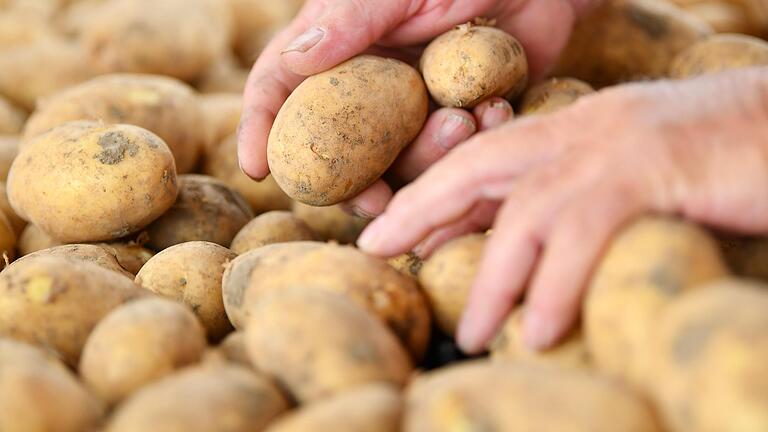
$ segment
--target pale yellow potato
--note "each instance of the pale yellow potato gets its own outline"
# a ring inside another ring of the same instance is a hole
[[[305,0],[283,0],[279,1],[261,0],[227,0],[232,5],[235,26],[233,46],[243,65],[250,68],[262,50],[276,32],[288,24],[297,13]]]
[[[318,207],[308,205],[298,202],[294,202],[292,207],[294,215],[305,222],[322,241],[332,241],[344,244],[354,244],[359,236],[371,220],[353,215],[343,210],[340,206]]]
[[[505,31],[492,27],[467,23],[456,27],[433,40],[426,48],[421,58],[421,69],[426,84],[433,99],[439,104],[446,107],[473,108],[489,97],[515,98],[526,88],[528,80],[528,64],[525,52],[519,41]]]
[[[167,299],[152,297],[134,301],[115,309],[102,319],[94,329],[85,344],[79,365],[79,371],[83,381],[94,393],[110,405],[116,404],[139,389],[172,373],[176,370],[199,361],[206,347],[205,330],[191,310],[179,303]]]
[[[177,201],[167,212],[147,228],[148,238],[147,246],[159,251],[181,243],[193,241],[207,241],[228,247],[238,231],[253,218],[253,212],[242,196],[228,187],[223,182],[208,176],[187,174],[178,177],[179,192]]]
[[[383,384],[371,384],[354,389],[300,408],[282,417],[268,428],[266,432],[309,432],[322,431],[345,432],[399,432],[403,405],[399,391],[394,386]]]
[[[239,255],[269,244],[297,241],[308,241],[315,240],[315,235],[309,227],[301,220],[295,217],[291,212],[283,211],[272,211],[256,217],[241,229],[232,241],[231,249],[235,254]]]
[[[731,34],[715,34],[693,45],[675,57],[670,66],[669,73],[670,77],[678,79],[684,79],[706,74],[716,73],[730,70],[768,65],[768,42],[751,36]]]
[[[89,334],[98,322],[111,310],[123,303],[147,294],[128,278],[94,264],[53,256],[42,256],[13,264],[0,274],[0,336],[10,337],[57,351],[69,366],[77,365],[81,351]]]
[[[257,301],[246,328],[246,346],[250,357],[258,369],[272,376],[301,403],[320,400],[365,384],[381,382],[403,385],[411,373],[412,365],[407,352],[394,335],[380,320],[341,294],[312,289],[288,289],[273,292]]]
[[[747,34],[764,37],[768,32],[768,3],[764,0],[673,0],[673,2],[683,8],[687,12],[710,24],[716,32]]]
[[[258,182],[245,175],[239,167],[237,152],[237,137],[233,134],[220,143],[211,153],[207,154],[203,168],[203,173],[216,178],[220,180],[233,190],[237,192],[249,203],[255,214],[259,214],[275,210],[290,210],[293,202],[279,187],[272,176]]]
[[[423,266],[424,262],[419,256],[412,252],[409,252],[387,260],[390,265],[402,273],[417,279],[418,275]]]
[[[211,340],[220,340],[233,330],[225,312],[222,297],[222,277],[226,265],[237,256],[228,249],[213,243],[197,241],[178,244],[162,251],[150,259],[137,274],[135,282],[148,290],[183,303],[191,308],[203,324]]]
[[[516,362],[491,362],[480,360],[442,369],[420,376],[411,384],[406,397],[406,412],[403,432],[428,432],[489,430],[498,431],[575,432],[661,432],[652,410],[641,397],[618,383],[592,372]]]
[[[62,243],[52,238],[33,224],[28,224],[21,233],[18,239],[17,248],[20,256],[24,256],[42,250],[62,245]]]
[[[233,363],[244,367],[255,368],[247,352],[245,344],[245,333],[241,331],[236,331],[231,333],[214,349],[215,353],[214,358],[227,362]]]
[[[573,103],[581,97],[594,92],[594,89],[588,84],[582,81],[571,78],[552,78],[530,88],[523,94],[520,106],[520,114],[524,115],[537,114],[547,114],[558,110]]]
[[[398,272],[384,261],[367,255],[352,247],[312,242],[290,242],[265,246],[242,255],[233,261],[224,274],[222,290],[226,312],[234,326],[239,329],[245,328],[260,299],[271,292],[280,291],[293,287],[306,287],[316,290],[341,293],[372,313],[391,328],[416,359],[421,359],[426,350],[430,334],[430,320],[429,311],[423,295],[413,279]]]
[[[36,348],[21,342],[8,339],[0,338],[0,430],[10,432],[81,432],[95,429],[103,415],[103,407],[82,385],[77,379],[74,374],[56,359]]]
[[[98,245],[113,254],[120,265],[122,267],[133,275],[137,274],[142,267],[154,256],[153,252],[134,242],[129,241],[121,243],[102,243]]]
[[[23,256],[16,263],[37,258],[41,256],[54,256],[77,261],[93,263],[101,267],[115,272],[121,275],[132,279],[133,275],[122,267],[113,253],[99,245],[87,244],[67,244],[41,250]]]
[[[242,105],[242,93],[213,93],[199,96],[200,105],[205,117],[209,136],[205,150],[206,160],[211,155],[224,139],[236,132],[239,124]]]
[[[22,5],[31,6],[44,2],[42,0],[24,1],[17,1],[11,2],[6,0],[6,4],[0,4],[0,51],[20,46],[34,43],[40,40],[55,37],[55,32],[50,28],[49,19],[44,13],[39,13],[27,7],[18,7]]]
[[[168,210],[174,204],[178,191],[173,156],[164,141],[145,129],[129,125],[105,125],[100,123],[80,121],[64,124],[34,138],[26,144],[12,166],[7,184],[10,203],[18,215],[34,224],[50,236],[65,243],[107,241],[121,238],[141,230]]]
[[[19,151],[19,137],[14,135],[0,135],[0,180],[4,181],[7,179],[8,173],[13,162]]]
[[[4,97],[0,96],[0,135],[15,135],[20,133],[23,127],[27,117],[26,113],[11,103]]]
[[[684,292],[697,289],[703,284],[727,275],[728,271],[715,241],[706,231],[690,223],[662,217],[643,217],[627,226],[610,243],[592,278],[586,297],[582,317],[587,346],[596,365],[607,373],[641,386],[654,372],[649,366],[649,347],[657,336],[659,317],[670,304]]]
[[[241,67],[236,58],[230,53],[225,53],[212,63],[204,73],[202,77],[195,81],[195,86],[200,92],[205,94],[212,93],[237,93],[242,94],[245,88],[249,72],[249,69]]]
[[[17,237],[21,235],[27,225],[27,222],[17,215],[11,206],[8,197],[6,184],[3,180],[0,184],[0,210],[7,219]]]
[[[195,167],[207,138],[203,112],[192,88],[175,79],[157,76],[122,74],[102,76],[68,89],[46,100],[30,118],[25,127],[22,144],[52,128],[67,122],[86,119],[108,123],[122,123],[135,125],[153,132],[165,141],[173,153],[179,173],[189,172]]]
[[[336,204],[356,196],[382,176],[400,153],[419,133],[426,119],[428,107],[428,99],[424,82],[417,71],[405,63],[395,60],[362,54],[327,71],[308,78],[295,89],[278,113],[268,139],[268,162],[273,176],[282,189],[293,199],[311,205],[323,206]]]

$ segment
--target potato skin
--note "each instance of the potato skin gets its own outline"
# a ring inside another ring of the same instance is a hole
[[[683,79],[701,75],[748,67],[768,65],[768,42],[751,36],[730,34],[717,34],[709,37],[693,45],[684,51],[677,55],[670,66],[669,74],[671,78]]]
[[[20,262],[42,256],[55,256],[77,261],[93,263],[101,267],[115,272],[121,275],[132,279],[133,275],[122,267],[117,260],[116,256],[106,249],[98,245],[84,244],[68,244],[45,249],[26,255],[15,262]]]
[[[481,360],[442,369],[418,377],[409,387],[406,398],[407,409],[403,432],[424,432],[456,430],[481,430],[558,432],[562,431],[581,432],[661,432],[650,408],[642,398],[615,382],[591,372],[515,362],[493,363]]]
[[[233,42],[233,48],[244,67],[251,67],[264,47],[274,35],[278,31],[289,24],[292,18],[296,15],[305,0],[283,0],[279,2],[275,2],[268,0],[227,0],[232,6],[235,28]]]
[[[45,233],[33,224],[28,224],[24,229],[18,238],[17,247],[20,256],[24,256],[42,250],[62,245],[62,243],[52,238]]]
[[[133,275],[136,275],[143,266],[154,256],[153,252],[138,244],[129,241],[125,242],[102,243],[98,245],[114,255],[119,265]]]
[[[228,247],[238,231],[253,218],[253,212],[241,196],[218,180],[207,176],[186,174],[178,177],[179,192],[177,201],[169,210],[147,228],[149,239],[146,246],[160,251],[178,244],[193,241],[206,241]]]
[[[268,428],[266,432],[307,432],[322,431],[345,432],[399,432],[402,409],[402,401],[398,390],[393,386],[382,384],[371,384],[345,392],[325,400],[321,400],[290,413],[280,419]]]
[[[0,339],[0,431],[35,432],[80,432],[95,429],[103,415],[103,407],[82,385],[72,373],[56,359],[46,354],[41,350],[21,342],[8,339]]]
[[[261,431],[275,418],[288,408],[288,403],[277,387],[266,378],[242,367],[230,365],[204,365],[186,369],[141,389],[117,408],[106,427],[104,432],[126,432],[145,431],[168,432],[206,432],[210,431],[249,432]]]
[[[72,122],[53,129],[35,138],[26,145],[12,166],[8,180],[9,200],[17,214],[33,223],[53,238],[66,243],[105,241],[121,238],[140,230],[156,219],[172,206],[177,196],[176,172],[172,154],[163,141],[149,131],[131,125],[107,125],[91,122]]]
[[[728,272],[715,241],[708,233],[693,225],[678,220],[656,217],[645,217],[637,220],[619,233],[608,247],[592,278],[583,308],[583,322],[588,348],[596,365],[607,373],[641,386],[653,372],[649,368],[649,346],[657,335],[659,317],[674,299],[687,291],[696,289],[704,283],[726,276]]]
[[[522,115],[541,114],[551,113],[571,104],[583,96],[594,92],[594,89],[588,84],[582,81],[571,78],[552,78],[532,87],[523,95],[519,110]]]
[[[242,93],[213,93],[199,96],[200,105],[206,120],[209,137],[206,144],[205,154],[207,160],[223,140],[236,133],[240,121],[242,104]]]
[[[14,135],[20,133],[26,120],[26,113],[12,104],[6,99],[0,95],[0,135]]]
[[[27,222],[17,215],[11,206],[8,196],[6,184],[4,181],[0,181],[0,210],[7,219],[17,237],[21,235],[27,225]]]
[[[19,151],[19,137],[15,135],[0,135],[0,178],[3,182],[7,180],[8,173],[13,162]]]
[[[424,83],[418,72],[406,64],[397,60],[365,55],[347,61],[327,71],[308,78],[291,94],[277,115],[268,140],[268,161],[273,176],[282,189],[293,199],[310,205],[325,206],[339,203],[357,195],[382,176],[400,153],[419,133],[426,119],[428,106],[428,99]]]
[[[147,295],[146,291],[142,290],[128,278],[94,264],[53,256],[42,256],[13,264],[0,273],[0,336],[6,336],[56,350],[68,365],[77,365],[81,351],[89,334],[101,318],[114,308],[127,301]]]
[[[528,63],[523,47],[515,38],[502,30],[493,27],[476,25],[469,23],[458,26],[438,37],[427,46],[421,58],[421,69],[428,89],[433,99],[439,104],[446,107],[473,108],[486,99],[493,97],[512,99],[518,95],[525,89],[528,79]]]
[[[391,266],[401,272],[401,273],[414,278],[418,278],[418,275],[423,266],[424,262],[419,256],[412,252],[409,252],[390,259],[387,261]]]
[[[305,222],[317,235],[321,241],[333,241],[342,244],[354,244],[359,236],[370,221],[370,220],[350,214],[345,211],[339,206],[319,207],[311,206],[298,202],[294,202],[292,207],[294,215]]]
[[[231,249],[235,254],[240,255],[247,252],[269,244],[280,243],[295,241],[310,241],[315,240],[315,235],[307,225],[301,220],[295,217],[291,212],[283,211],[273,211],[258,216],[242,228],[235,237],[232,242]]]
[[[174,155],[178,173],[186,173],[193,169],[207,139],[203,112],[193,90],[182,82],[166,77],[126,74],[104,75],[65,90],[47,99],[31,117],[25,126],[22,144],[52,128],[70,121],[91,120],[106,123],[127,123],[147,129],[164,140]]]
[[[312,289],[289,289],[271,293],[257,301],[246,328],[246,346],[249,354],[257,368],[274,377],[301,403],[319,400],[368,383],[381,382],[403,385],[410,375],[412,367],[409,356],[394,335],[374,316],[340,294]]]
[[[206,347],[205,331],[192,311],[180,303],[162,298],[149,297],[131,302],[113,310],[98,323],[86,342],[79,365],[79,371],[85,384],[106,403],[115,404],[142,387],[200,359]]]

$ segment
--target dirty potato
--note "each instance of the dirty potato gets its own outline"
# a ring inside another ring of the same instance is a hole
[[[582,81],[571,78],[553,78],[534,86],[525,92],[520,103],[520,112],[522,115],[539,114],[548,114],[571,104],[581,97],[594,92],[594,89],[588,84]]]
[[[310,241],[315,239],[315,235],[309,227],[301,220],[295,217],[291,212],[283,211],[273,211],[258,216],[242,228],[235,237],[232,243],[231,248],[234,253],[240,255],[254,249],[270,244],[297,241]]]
[[[97,265],[105,269],[113,271],[124,276],[132,279],[133,275],[122,267],[117,260],[116,256],[108,250],[98,245],[86,244],[68,244],[40,250],[22,257],[16,263],[36,258],[42,256],[55,256],[83,262],[89,262]]]
[[[693,45],[675,57],[670,67],[669,74],[671,78],[683,79],[701,75],[743,68],[768,65],[768,42],[751,36],[731,34],[718,34],[709,37]]]
[[[310,228],[317,235],[319,240],[326,241],[333,241],[342,244],[354,244],[359,236],[370,221],[371,220],[353,215],[345,211],[339,206],[319,207],[311,206],[298,202],[294,202],[292,207],[294,215],[305,222]]]

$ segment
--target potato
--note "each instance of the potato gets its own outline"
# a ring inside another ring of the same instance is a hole
[[[42,250],[62,245],[62,243],[52,238],[37,227],[32,224],[28,224],[19,236],[17,244],[18,251],[20,256],[24,256]]]
[[[528,79],[528,62],[522,45],[512,36],[500,29],[468,23],[458,26],[438,37],[427,46],[421,58],[421,68],[429,93],[438,104],[446,107],[473,108],[486,99],[493,97],[512,99],[519,95],[526,87]]]
[[[27,225],[27,222],[18,216],[11,206],[8,198],[6,185],[3,180],[0,184],[0,210],[7,219],[17,237],[21,234]]]
[[[651,410],[640,397],[622,386],[599,375],[585,371],[513,362],[495,363],[484,361],[474,361],[436,371],[422,376],[413,382],[406,396],[407,408],[403,431],[414,432],[473,430],[557,432],[563,431],[576,432],[661,432]]]
[[[655,356],[654,373],[649,376],[648,382],[666,419],[668,429],[672,432],[693,431],[768,431],[768,376],[765,365],[768,346],[768,289],[765,285],[741,280],[724,280],[684,294],[669,307],[661,317],[655,342],[649,349]]]
[[[287,289],[273,292],[257,301],[246,328],[246,346],[250,357],[258,369],[274,377],[301,403],[319,400],[368,383],[381,382],[403,385],[409,377],[412,367],[408,354],[394,335],[374,316],[340,294],[314,289]]]
[[[122,267],[118,262],[116,256],[106,249],[98,245],[86,244],[68,244],[40,250],[25,256],[16,261],[17,263],[28,260],[34,259],[41,256],[54,256],[82,262],[87,262],[95,264],[105,269],[113,271],[132,280],[133,275]]]
[[[219,340],[233,330],[227,317],[222,300],[222,277],[226,264],[237,256],[231,251],[214,243],[194,241],[180,244],[164,250],[156,255],[145,264],[136,276],[136,283],[151,291],[186,304],[194,311],[203,324],[211,340]]]
[[[200,0],[165,0],[158,2],[151,0],[108,0],[85,20],[80,37],[91,63],[100,71],[105,73],[124,72],[166,75],[187,81],[200,77],[225,48],[230,37],[229,11],[216,1]]]
[[[765,36],[768,28],[768,4],[763,0],[673,0],[673,2],[682,7],[687,12],[710,24],[718,32],[751,34],[757,36]]]
[[[693,45],[675,57],[669,69],[669,74],[672,78],[683,79],[701,75],[748,67],[768,65],[768,42],[750,36],[731,34],[718,34],[709,37]]]
[[[321,241],[332,241],[344,244],[354,244],[359,236],[370,221],[367,219],[350,214],[343,210],[340,206],[320,207],[311,206],[298,202],[294,202],[292,207],[294,215],[305,222],[316,234]]]
[[[523,307],[517,309],[510,315],[492,343],[490,348],[491,356],[494,360],[528,362],[549,365],[562,368],[576,368],[585,369],[593,366],[580,328],[573,332],[551,349],[541,352],[530,349],[526,344],[523,337]]]
[[[280,419],[268,428],[268,432],[309,432],[322,431],[345,432],[400,432],[400,419],[402,412],[402,403],[400,394],[394,387],[382,384],[370,384],[314,403],[288,414]]]
[[[438,249],[430,258],[426,260],[419,274],[419,281],[423,289],[438,327],[447,335],[454,336],[469,296],[480,262],[486,238],[484,234],[472,234],[455,239]]]
[[[19,216],[28,220],[55,239],[65,243],[107,241],[121,238],[140,230],[156,219],[173,205],[178,192],[173,156],[163,140],[146,130],[130,125],[105,125],[100,123],[80,121],[64,124],[34,138],[23,149],[12,165],[7,184],[10,203]]]
[[[20,133],[26,120],[26,113],[12,104],[6,99],[0,96],[0,135],[14,135]]]
[[[254,368],[254,366],[247,352],[245,344],[245,332],[237,331],[229,334],[216,348],[216,350],[223,360],[229,362],[245,367]]]
[[[17,237],[10,220],[6,217],[4,213],[0,212],[0,259],[4,261],[3,268],[11,260],[12,260],[16,257],[16,253],[15,249],[17,241]]]
[[[106,432],[129,432],[142,431],[175,432],[210,432],[215,431],[238,432],[260,432],[275,418],[288,408],[288,403],[277,388],[266,378],[241,367],[230,365],[207,365],[187,369],[143,388],[119,406],[104,430]]]
[[[159,251],[181,243],[193,241],[207,241],[228,247],[239,230],[253,218],[253,213],[243,198],[220,181],[211,177],[199,175],[183,175],[179,177],[179,193],[177,202],[166,213],[147,228],[149,237],[148,246]]]
[[[243,173],[239,166],[237,152],[237,137],[233,134],[220,143],[206,158],[203,168],[204,174],[215,177],[223,182],[233,190],[238,192],[248,202],[255,213],[259,214],[275,210],[290,210],[293,202],[279,187],[271,175],[261,182],[254,181]]]
[[[721,235],[718,240],[720,244],[721,250],[729,268],[736,275],[747,278],[756,279],[763,281],[768,281],[768,237],[742,237],[730,235]]]
[[[128,278],[94,264],[53,256],[42,256],[13,264],[0,274],[0,336],[6,336],[58,351],[66,363],[72,366],[77,365],[82,348],[88,336],[98,321],[111,310],[123,303],[147,294]]]
[[[660,78],[666,76],[669,65],[675,56],[699,40],[712,33],[708,25],[664,0],[613,0],[604,2],[577,25],[568,45],[565,49],[554,72],[556,76],[568,76],[582,80],[598,88],[632,80]]]
[[[0,135],[0,180],[5,181],[13,161],[17,155],[19,150],[19,140],[18,136],[12,135]]]
[[[0,339],[0,430],[10,432],[79,432],[93,430],[98,424],[103,414],[103,408],[96,399],[87,392],[70,371],[55,359],[48,356],[41,351],[26,344],[8,339]]]
[[[301,220],[295,217],[291,212],[283,211],[273,211],[258,216],[242,228],[234,238],[231,248],[234,253],[239,255],[269,244],[297,241],[310,241],[315,239],[315,235],[307,225]]]
[[[133,242],[116,243],[103,243],[98,245],[114,255],[119,265],[135,276],[143,266],[154,256],[153,252]]]
[[[195,81],[195,87],[201,92],[206,94],[213,93],[237,93],[242,94],[245,88],[249,72],[249,70],[240,66],[237,59],[230,53],[225,53],[212,63],[204,73],[202,77]]]
[[[200,105],[205,117],[207,125],[209,137],[205,151],[206,159],[210,156],[224,139],[236,132],[239,124],[242,105],[242,93],[213,93],[199,96]]]
[[[268,139],[268,162],[273,176],[282,189],[293,199],[310,205],[325,206],[339,203],[357,195],[381,177],[400,153],[419,133],[427,117],[428,99],[424,83],[417,71],[401,61],[363,54],[327,71],[308,78],[289,96],[277,115]]]
[[[534,86],[524,93],[520,107],[520,113],[523,115],[551,113],[571,104],[581,97],[594,92],[590,85],[582,81],[571,78],[552,78]]]
[[[411,252],[389,259],[388,263],[393,267],[402,273],[411,277],[418,278],[418,275],[422,268],[424,262],[419,256],[412,252]]]
[[[15,8],[3,8],[0,12],[0,51],[21,46],[33,44],[41,40],[55,37],[49,26],[48,21],[44,16]]]
[[[103,400],[110,404],[115,404],[150,383],[171,374],[176,370],[196,362],[200,359],[206,347],[205,331],[193,312],[181,304],[162,298],[148,298],[129,303],[117,308],[104,317],[94,329],[85,344],[79,366],[80,373],[85,384]]]
[[[584,305],[583,322],[587,345],[596,365],[608,373],[640,386],[654,372],[649,369],[649,347],[656,335],[658,328],[658,318],[673,300],[684,292],[698,287],[702,284],[727,275],[727,270],[714,239],[702,229],[682,221],[657,217],[640,218],[620,232],[608,247],[592,278]]]
[[[265,246],[240,256],[227,268],[223,280],[223,295],[226,312],[235,327],[242,330],[253,314],[255,306],[263,296],[273,291],[280,291],[295,286],[342,293],[375,315],[388,325],[417,359],[422,358],[429,340],[430,324],[429,311],[423,296],[413,279],[401,274],[383,261],[364,254],[355,248],[335,245],[309,242],[292,242]]]
[[[92,77],[94,73],[88,66],[81,48],[78,44],[70,41],[57,39],[43,39],[33,44],[20,46],[0,52],[0,68],[3,72],[0,76],[0,93],[16,105],[28,111],[33,111],[38,100],[49,96],[63,89],[85,81]]]
[[[298,12],[305,0],[283,0],[278,2],[267,0],[229,0],[232,7],[235,20],[235,26],[234,49],[244,66],[251,67],[263,48],[269,41],[276,31],[287,25]]]
[[[23,141],[29,141],[35,136],[66,122],[85,119],[109,123],[127,123],[147,129],[162,138],[170,148],[174,155],[178,172],[182,173],[189,172],[194,168],[206,139],[206,133],[203,112],[192,89],[180,82],[171,78],[140,75],[107,75],[92,80],[64,91],[47,100],[30,118],[25,127]]]

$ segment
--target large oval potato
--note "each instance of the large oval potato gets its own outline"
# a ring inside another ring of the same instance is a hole
[[[178,172],[183,173],[192,171],[207,139],[203,112],[193,90],[182,82],[167,77],[125,74],[116,74],[98,77],[76,86],[67,89],[47,99],[33,114],[25,126],[22,144],[52,128],[70,121],[91,120],[107,123],[123,123],[138,126],[153,132],[165,141],[174,155]]]
[[[94,264],[55,256],[42,256],[12,264],[0,274],[0,335],[22,340],[40,346],[56,350],[69,365],[76,366],[83,347],[88,336],[97,323],[111,310],[127,301],[147,294],[128,278]]]
[[[20,133],[26,120],[27,114],[12,104],[6,99],[0,95],[0,135],[15,135]]]
[[[273,176],[282,189],[292,198],[307,204],[323,206],[339,203],[357,195],[382,176],[400,153],[419,133],[427,117],[428,99],[424,83],[418,72],[406,64],[397,60],[365,55],[353,58],[327,71],[308,78],[290,95],[278,114],[270,133],[268,145],[268,162]]]
[[[56,256],[95,264],[101,267],[115,272],[129,278],[133,278],[133,275],[122,267],[117,260],[116,256],[108,250],[99,245],[85,244],[69,244],[49,248],[37,251],[26,255],[16,261],[17,263],[42,256]]]
[[[232,262],[225,273],[223,281],[223,294],[226,311],[232,323],[239,329],[244,328],[253,313],[253,308],[263,296],[273,291],[280,291],[293,287],[308,287],[312,289],[342,293],[377,316],[388,325],[417,359],[422,357],[429,341],[430,325],[429,311],[425,300],[413,279],[403,275],[383,261],[369,256],[352,247],[309,242],[291,242],[265,246],[240,256]]]
[[[670,66],[669,74],[672,78],[683,79],[701,75],[742,68],[768,65],[768,42],[751,36],[730,34],[716,34],[698,42],[676,56]]]
[[[214,243],[194,241],[176,245],[160,252],[147,262],[138,273],[135,280],[141,286],[160,295],[174,299],[187,305],[193,310],[206,328],[208,336],[213,340],[219,340],[233,330],[226,314],[222,298],[222,276],[226,266],[236,255],[228,249]]]
[[[149,131],[131,125],[106,125],[85,121],[67,123],[35,138],[28,143],[14,162],[8,177],[9,200],[15,211],[54,238],[66,243],[102,241],[121,238],[140,230],[156,219],[172,206],[177,196],[176,172],[172,154],[164,142]]]
[[[370,221],[370,220],[350,214],[342,209],[339,205],[326,207],[319,207],[311,206],[298,202],[294,202],[292,207],[294,215],[305,222],[316,234],[320,240],[337,242],[343,244],[354,244],[359,236]]]
[[[251,358],[258,369],[275,377],[301,403],[319,400],[368,383],[381,382],[403,385],[409,377],[412,367],[409,356],[397,339],[376,317],[340,294],[310,289],[286,289],[271,293],[255,303],[253,312],[246,328],[246,347]]]
[[[308,241],[315,240],[315,235],[307,225],[301,220],[295,217],[291,212],[281,211],[273,211],[261,215],[255,218],[241,229],[235,237],[232,242],[231,248],[234,253],[240,255],[263,246],[270,244],[297,241]]]
[[[427,88],[435,101],[445,107],[473,108],[486,99],[493,97],[512,99],[524,90],[528,81],[528,62],[522,45],[514,37],[502,30],[492,27],[467,23],[447,32],[433,40],[424,51],[421,60],[421,68]]]
[[[520,112],[522,115],[543,114],[551,113],[571,104],[583,96],[594,92],[594,89],[588,84],[582,81],[571,78],[551,78],[528,89],[523,96],[520,105]]]
[[[103,318],[97,325],[86,341],[79,364],[79,372],[85,384],[106,403],[115,404],[142,387],[200,359],[206,347],[205,331],[193,312],[181,304],[162,298],[149,297],[131,302],[115,309]]]

